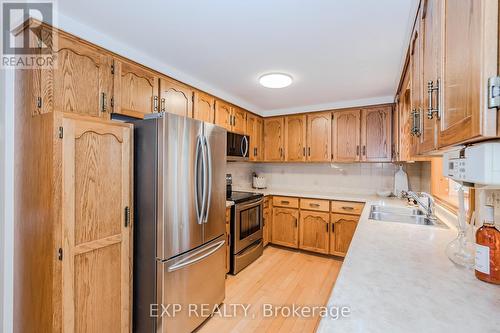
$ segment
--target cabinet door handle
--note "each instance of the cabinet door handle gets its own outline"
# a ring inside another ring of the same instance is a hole
[[[285,201],[283,200],[282,199],[281,204],[287,204],[287,205],[291,203],[289,201]]]
[[[328,234],[329,228],[329,223],[326,223],[326,231]]]
[[[356,147],[356,156],[359,156],[360,152],[360,147],[358,144]]]
[[[320,204],[314,203],[310,203],[310,205],[309,203],[310,207],[320,207]]]
[[[436,80],[436,86],[434,86],[434,82],[431,80],[427,82],[428,102],[428,106],[427,115],[428,119],[433,119],[433,116],[435,113],[438,119],[440,118],[439,109],[439,80]],[[437,104],[435,108],[434,109],[433,102],[433,97],[435,91],[437,93],[436,104]]]
[[[101,95],[101,110],[102,112],[106,112],[107,110],[107,97],[106,93],[102,92]]]
[[[153,96],[153,112],[156,112],[154,113],[158,112],[158,96]]]
[[[303,147],[303,156],[306,156],[306,149],[307,148]]]
[[[299,227],[298,226],[298,220],[299,219],[295,218],[295,228]]]
[[[165,104],[165,98],[162,98],[161,101],[161,111],[164,112],[166,111]]]
[[[334,231],[335,227],[334,229],[335,224],[333,222],[331,225],[331,232],[334,233]]]
[[[363,145],[363,156],[366,156],[366,147],[367,146]]]
[[[308,155],[310,158],[311,154],[311,149],[312,148],[308,147]]]
[[[345,210],[350,211],[354,210],[354,207],[346,206],[342,206],[342,209]]]

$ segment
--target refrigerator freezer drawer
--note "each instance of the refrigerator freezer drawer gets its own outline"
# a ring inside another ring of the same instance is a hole
[[[161,309],[158,314],[157,332],[167,333],[172,332],[191,332],[210,316],[212,310],[217,305],[223,302],[225,295],[225,261],[226,255],[225,236],[223,235],[212,241],[183,255],[164,262],[158,262],[158,277],[157,281],[159,308],[170,306],[167,314],[160,316]],[[180,310],[174,314],[174,309]]]

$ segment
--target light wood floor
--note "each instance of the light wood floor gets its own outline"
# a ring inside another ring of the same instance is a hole
[[[263,256],[235,276],[228,276],[226,283],[226,298],[224,302],[227,310],[229,304],[251,304],[246,318],[241,308],[237,316],[232,318],[212,317],[199,329],[197,333],[246,332],[299,332],[303,333],[314,332],[320,317],[311,318],[283,317],[268,318],[263,316],[263,304],[284,305],[299,305],[320,306],[326,304],[342,263],[339,259],[269,246],[264,251]]]

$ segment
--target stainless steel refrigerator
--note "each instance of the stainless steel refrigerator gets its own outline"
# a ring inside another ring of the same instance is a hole
[[[202,306],[209,308],[221,303],[225,296],[225,192],[226,130],[212,124],[172,114],[160,113],[143,120],[134,121],[134,164],[135,204],[134,237],[133,332],[191,332],[208,317],[200,312]]]

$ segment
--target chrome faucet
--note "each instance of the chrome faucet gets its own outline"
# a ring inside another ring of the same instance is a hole
[[[408,199],[409,201],[412,200],[417,204],[425,211],[427,218],[434,220],[436,219],[435,214],[435,201],[432,195],[429,194],[425,192],[424,192],[403,191],[403,197]],[[427,198],[427,202],[422,201],[422,198]]]

